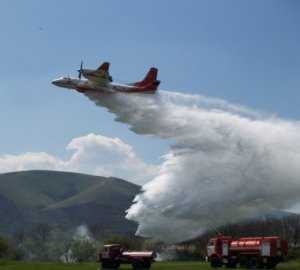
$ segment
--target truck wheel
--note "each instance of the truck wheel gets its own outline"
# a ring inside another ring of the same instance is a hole
[[[226,264],[226,268],[236,268],[237,267],[237,263],[236,260],[232,259],[229,259],[228,263]]]
[[[102,265],[102,269],[110,269],[110,267],[109,263],[105,262],[102,262],[101,267]]]
[[[118,269],[120,265],[118,262],[102,262],[102,269]]]
[[[269,260],[271,261],[268,261],[266,265],[265,265],[267,269],[271,269],[275,268],[277,264],[274,260]]]
[[[138,270],[142,269],[141,264],[140,262],[133,262],[132,265],[132,269],[134,270]]]
[[[146,261],[145,260],[143,269],[147,270],[151,268],[151,262],[150,261]]]
[[[257,269],[258,267],[258,261],[256,257],[252,257],[248,259],[246,263],[246,268],[249,269]]]
[[[239,264],[241,268],[246,268],[247,264],[247,258],[245,256],[241,256],[239,259]]]
[[[215,258],[211,258],[211,260],[210,264],[212,268],[215,268],[222,267],[222,263],[218,258],[214,257]]]
[[[133,262],[132,265],[133,270],[146,270],[150,269],[151,265],[151,262]]]

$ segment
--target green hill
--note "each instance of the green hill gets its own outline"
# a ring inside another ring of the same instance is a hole
[[[23,171],[18,172],[0,174],[0,233],[13,233],[19,230],[25,229],[29,229],[40,223],[46,223],[52,225],[59,225],[68,229],[76,227],[82,224],[92,225],[97,224],[108,230],[124,233],[134,232],[137,225],[129,221],[124,218],[125,211],[130,205],[134,197],[139,191],[141,187],[120,179],[95,176],[75,173],[51,171]]]

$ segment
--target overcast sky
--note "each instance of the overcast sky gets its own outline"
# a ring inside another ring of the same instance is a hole
[[[128,126],[113,121],[113,115],[96,106],[85,97],[78,93],[55,87],[50,84],[51,80],[62,75],[75,76],[82,58],[86,67],[96,68],[103,61],[111,61],[111,73],[115,80],[128,81],[136,81],[143,77],[150,66],[158,66],[162,89],[219,98],[234,104],[241,104],[251,108],[276,114],[281,117],[297,120],[300,118],[300,56],[299,52],[300,44],[300,2],[296,0],[279,1],[275,0],[213,1],[209,0],[179,1],[123,1],[102,1],[98,0],[76,1],[2,0],[0,8],[0,30],[1,34],[0,51],[0,105],[1,109],[0,158],[2,171],[20,169],[33,168],[24,165],[20,160],[24,160],[29,153],[43,153],[51,156],[57,169],[74,169],[60,162],[70,162],[78,150],[87,141],[92,141],[97,145],[112,145],[113,152],[126,148],[121,160],[127,162],[128,146],[144,171],[144,165],[150,164],[150,176],[154,167],[161,162],[160,156],[167,151],[168,143],[155,138],[137,135],[128,130]],[[94,173],[106,173],[97,168],[91,168],[82,171]],[[139,172],[123,175],[134,178]],[[72,141],[77,138],[77,145],[74,149]],[[46,157],[36,156],[39,161]],[[113,141],[116,136],[120,141]]]

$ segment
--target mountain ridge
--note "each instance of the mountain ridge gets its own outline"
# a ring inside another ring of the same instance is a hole
[[[12,234],[20,230],[29,230],[38,224],[45,223],[55,226],[61,226],[67,230],[83,224],[89,225],[98,224],[111,231],[122,233],[134,233],[136,228],[136,224],[125,219],[125,212],[131,204],[136,194],[140,193],[140,186],[118,178],[97,176],[78,173],[59,171],[29,170],[31,171],[24,171],[12,172],[0,174],[0,233],[7,233]]]

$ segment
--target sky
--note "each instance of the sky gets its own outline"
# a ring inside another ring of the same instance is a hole
[[[56,169],[73,168],[69,163],[85,151],[91,141],[102,151],[108,145],[113,145],[113,151],[121,151],[120,163],[132,164],[132,157],[140,162],[141,168],[146,164],[151,164],[150,171],[161,162],[161,156],[166,153],[170,142],[147,136],[135,135],[125,124],[113,122],[114,116],[96,106],[81,94],[51,85],[51,80],[62,75],[75,76],[82,59],[85,67],[96,68],[103,61],[111,61],[111,73],[116,81],[136,81],[143,77],[150,65],[159,68],[159,77],[162,82],[161,89],[214,97],[289,119],[300,120],[299,98],[300,94],[300,68],[299,1],[258,0],[228,1],[216,0],[164,1],[116,0],[106,1],[92,0],[84,2],[80,1],[55,0],[47,1],[30,0],[26,1],[2,0],[0,12],[0,30],[1,34],[0,51],[0,105],[1,109],[0,158],[1,171],[28,168],[22,164],[28,153],[45,153],[30,158],[30,162],[38,160],[47,169],[54,161]],[[90,160],[85,157],[84,164]],[[92,172],[102,173],[100,169]]]

